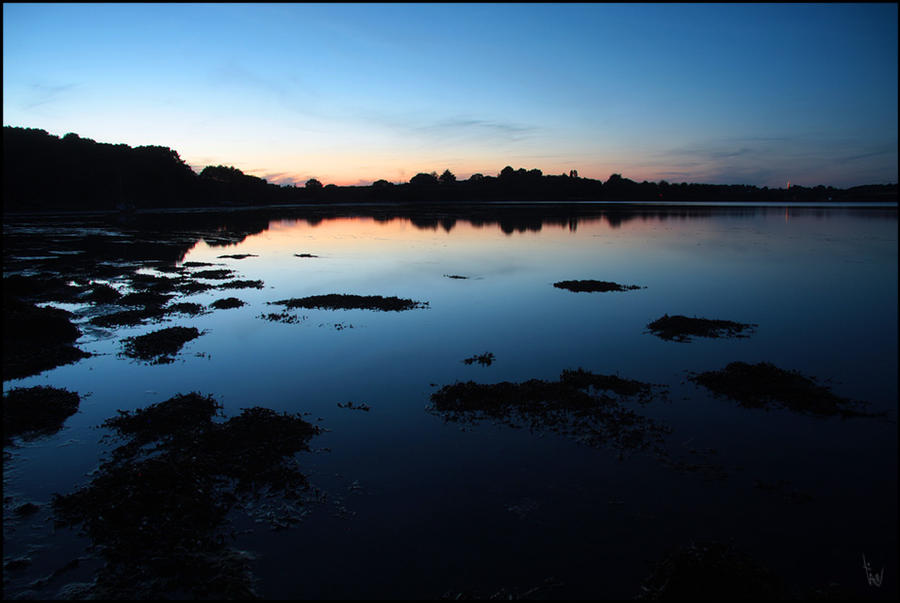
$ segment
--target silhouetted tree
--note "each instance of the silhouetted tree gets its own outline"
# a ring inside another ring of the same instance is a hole
[[[439,178],[440,182],[444,184],[451,184],[456,182],[456,176],[448,169],[446,169]]]
[[[436,172],[429,173],[431,174],[423,173],[419,173],[414,176],[410,179],[410,184],[417,186],[425,186],[438,184],[438,178]]]
[[[322,183],[318,180],[314,178],[310,178],[312,179],[307,180],[304,187],[310,191],[320,191],[323,187]]]
[[[484,175],[480,173],[474,173],[469,177],[468,181],[471,182],[476,183],[480,183],[484,181]]]

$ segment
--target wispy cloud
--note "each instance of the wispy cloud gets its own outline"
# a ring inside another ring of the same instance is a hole
[[[79,85],[73,83],[53,85],[37,83],[33,83],[28,88],[28,92],[21,108],[28,110],[44,105],[64,100],[70,91],[76,88]]]

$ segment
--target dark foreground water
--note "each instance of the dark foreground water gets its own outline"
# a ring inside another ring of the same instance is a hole
[[[4,219],[4,275],[60,275],[81,283],[108,283],[124,294],[136,287],[134,273],[187,279],[202,270],[232,269],[233,278],[264,281],[263,289],[211,289],[170,299],[204,305],[206,314],[171,314],[133,326],[103,328],[88,321],[122,307],[70,298],[51,305],[72,311],[83,335],[76,343],[92,357],[24,378],[3,381],[3,391],[46,384],[80,393],[80,407],[58,433],[4,447],[4,595],[52,598],[74,592],[71,583],[89,583],[106,560],[77,529],[54,525],[50,498],[87,486],[116,441],[101,440],[107,418],[190,392],[212,395],[229,418],[254,405],[298,414],[323,429],[296,458],[315,495],[303,505],[302,521],[282,530],[259,515],[231,511],[229,545],[251,554],[256,593],[265,598],[420,598],[503,593],[548,598],[628,598],[638,595],[654,563],[692,542],[718,541],[741,551],[804,594],[835,583],[855,597],[886,599],[897,597],[897,498],[898,228],[896,208],[605,207],[581,205],[426,210],[374,209],[248,211]],[[649,403],[622,402],[635,413],[667,429],[661,455],[597,441],[538,414],[517,422],[475,414],[458,423],[434,407],[431,396],[447,384],[558,381],[563,370],[578,368],[658,385]],[[809,376],[883,417],[821,417],[784,408],[746,408],[689,380],[690,374],[720,369],[732,361],[765,362]],[[333,293],[406,297],[429,305],[405,311],[301,309],[286,311],[287,322],[261,318],[285,309],[266,302]],[[757,324],[750,336],[664,341],[646,327],[665,313]],[[201,331],[169,363],[153,364],[122,355],[124,338],[178,325]],[[592,279],[645,288],[610,292],[574,292],[552,286],[557,281]],[[211,309],[213,300],[234,296],[246,303],[234,309]],[[21,517],[12,511],[30,501],[40,510]],[[491,352],[491,365],[462,360]],[[216,264],[173,271],[188,261]],[[224,280],[193,278],[216,287]]]

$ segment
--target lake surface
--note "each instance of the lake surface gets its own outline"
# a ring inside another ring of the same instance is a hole
[[[238,279],[263,280],[263,289],[209,290],[172,299],[204,305],[234,295],[247,305],[120,328],[94,327],[89,319],[117,308],[73,299],[51,305],[72,311],[83,334],[76,345],[93,356],[30,377],[3,381],[4,390],[45,384],[80,393],[80,410],[55,434],[4,449],[4,559],[30,558],[26,568],[4,570],[4,594],[54,598],[71,582],[89,582],[102,563],[85,552],[91,538],[53,524],[50,497],[84,487],[113,446],[104,419],[191,392],[214,396],[228,418],[253,405],[298,414],[324,430],[295,458],[319,495],[296,526],[280,530],[238,512],[230,513],[235,548],[251,552],[257,594],[266,598],[431,598],[504,592],[548,598],[628,598],[637,596],[654,563],[692,542],[714,541],[733,545],[804,593],[837,582],[855,597],[889,599],[897,597],[897,502],[898,228],[896,208],[510,206],[451,210],[382,208],[305,209],[10,218],[4,221],[4,275],[50,273],[108,283],[126,293],[131,271],[162,276],[189,261],[216,264],[183,270],[232,269]],[[663,441],[669,464],[646,452],[593,444],[535,418],[516,427],[491,417],[457,422],[434,408],[431,395],[455,382],[558,381],[563,371],[578,369],[655,384],[650,402],[622,404],[668,430]],[[746,408],[687,379],[691,374],[720,369],[732,361],[765,362],[815,378],[837,395],[863,401],[884,417],[818,417],[781,408]],[[428,306],[405,311],[296,309],[291,324],[260,318],[285,309],[267,302],[332,293],[408,298]],[[667,313],[757,324],[750,336],[666,341],[648,331],[647,324]],[[123,339],[178,324],[202,331],[165,365],[123,357]],[[571,292],[552,284],[585,278],[643,287],[629,291]],[[41,510],[19,518],[9,510],[30,500]],[[868,582],[863,556],[874,574],[885,568],[880,587]],[[494,355],[490,366],[462,361],[488,351]],[[53,573],[80,556],[79,566]]]

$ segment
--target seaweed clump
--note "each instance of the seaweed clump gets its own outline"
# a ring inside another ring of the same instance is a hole
[[[218,286],[219,289],[244,289],[248,288],[263,289],[265,283],[261,280],[234,280],[223,283]]]
[[[72,345],[81,335],[80,331],[71,321],[71,313],[62,309],[42,307],[4,295],[3,322],[3,380],[15,379],[34,375],[59,366],[76,362],[92,355]]]
[[[662,439],[669,429],[629,409],[621,402],[621,398],[632,398],[641,403],[649,402],[654,395],[653,387],[649,384],[608,375],[596,374],[580,369],[562,371],[558,381],[551,382],[535,379],[519,383],[502,382],[493,384],[478,384],[471,381],[447,385],[431,395],[431,412],[441,414],[446,421],[473,423],[482,420],[492,420],[515,427],[526,425],[533,429],[545,429],[572,437],[580,442],[593,447],[610,446],[621,453],[634,450],[650,450],[663,455]]]
[[[124,352],[126,356],[142,360],[150,361],[154,364],[168,363],[173,361],[172,356],[178,353],[185,343],[202,335],[196,327],[186,327],[176,326],[155,331],[142,335],[124,339]]]
[[[619,291],[638,290],[646,287],[634,285],[622,285],[614,282],[594,280],[570,280],[553,283],[553,287],[564,289],[575,292],[602,292]]]
[[[21,436],[28,440],[55,433],[61,429],[65,420],[77,411],[80,401],[79,394],[67,390],[45,386],[37,386],[28,388],[15,388],[3,395],[3,434],[4,446],[10,444],[12,437]]]
[[[247,304],[238,298],[232,297],[222,299],[216,300],[209,305],[212,307],[218,309],[228,309],[241,307]]]
[[[90,587],[92,598],[221,598],[255,598],[248,554],[227,546],[227,515],[236,508],[252,514],[266,499],[277,499],[284,503],[274,508],[282,510],[269,518],[274,525],[285,527],[300,520],[308,480],[299,469],[293,455],[309,450],[308,441],[320,431],[297,415],[281,414],[262,407],[249,408],[224,422],[214,422],[222,407],[212,397],[190,392],[132,412],[124,411],[102,423],[126,441],[104,461],[90,484],[70,494],[54,496],[52,504],[58,524],[80,526],[107,562]]]
[[[732,362],[722,369],[691,375],[689,379],[707,388],[717,395],[730,398],[747,408],[767,408],[781,406],[792,411],[820,416],[831,416],[838,415],[844,417],[877,416],[857,409],[865,404],[838,396],[827,388],[796,371],[785,370],[765,361],[755,364]]]
[[[467,365],[470,365],[476,362],[483,366],[490,366],[494,362],[495,358],[494,354],[490,352],[486,352],[486,353],[478,355],[474,355],[461,361]]]
[[[267,303],[283,305],[289,309],[302,308],[343,309],[366,309],[382,311],[402,311],[428,307],[428,303],[395,297],[371,296],[365,296],[346,294],[328,294],[297,298],[293,298]]]
[[[715,542],[707,543],[695,543],[672,552],[660,562],[656,563],[642,585],[637,599],[654,600],[714,600],[721,601],[738,599],[747,600],[780,600],[793,598],[784,580],[768,569],[760,565],[746,554],[730,546]]]
[[[308,253],[304,253],[298,254],[294,254],[295,257],[304,258],[316,258],[319,256],[312,254]]]
[[[227,258],[241,260],[239,259],[244,259],[248,257],[259,257],[255,254],[231,254],[229,255],[221,255],[216,258]]]
[[[684,342],[688,342],[691,336],[712,338],[725,337],[748,337],[750,334],[743,334],[744,330],[751,333],[758,325],[751,323],[742,323],[725,320],[698,318],[680,315],[670,316],[666,314],[646,326],[655,335],[665,340]]]
[[[234,273],[232,270],[226,269],[214,269],[212,270],[206,270],[195,272],[192,276],[199,278],[214,280],[223,280],[232,277]]]

